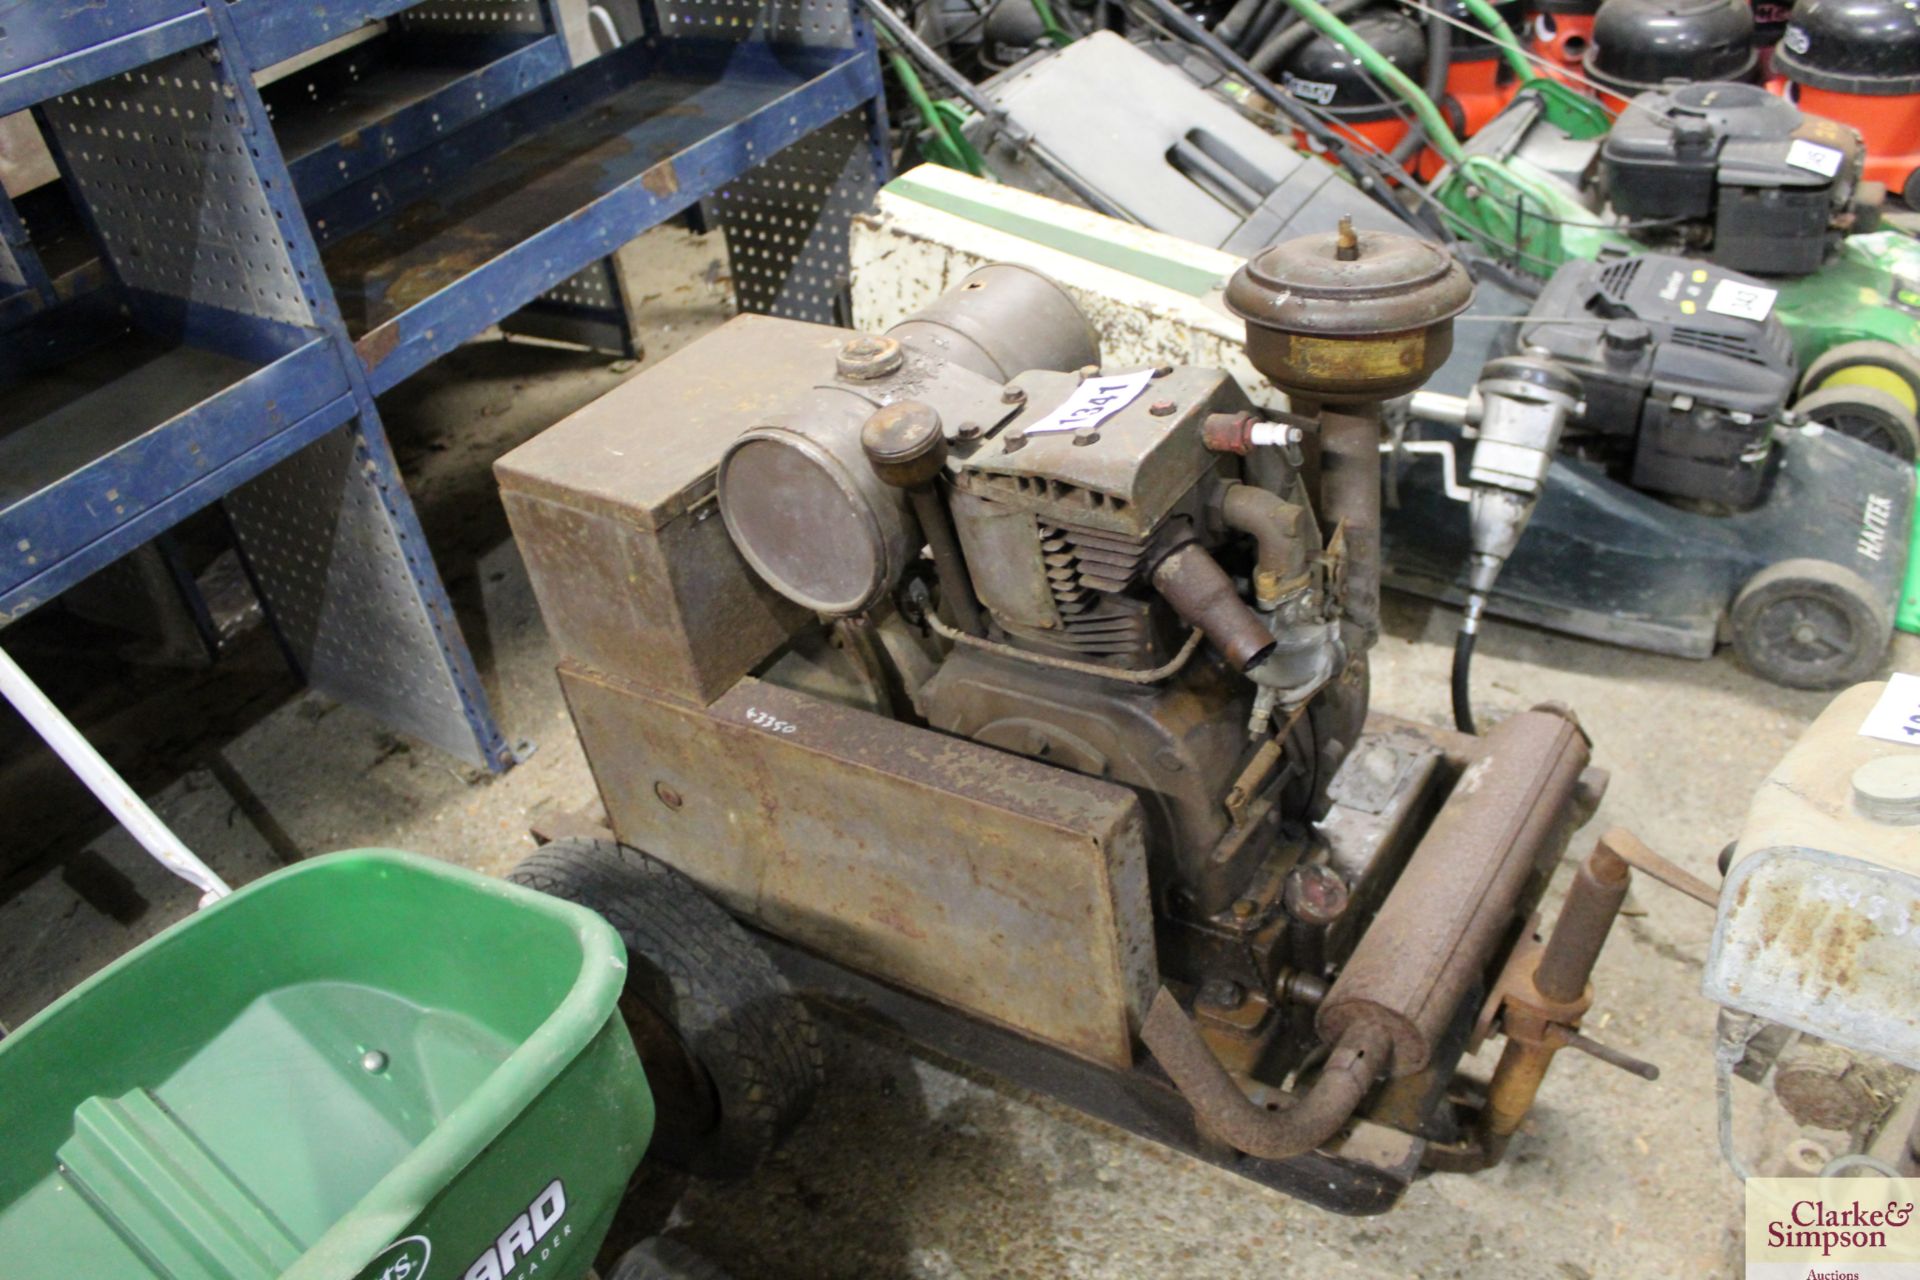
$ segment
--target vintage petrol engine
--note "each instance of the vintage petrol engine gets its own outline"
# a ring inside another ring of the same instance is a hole
[[[1368,715],[1367,653],[1378,626],[1381,399],[1414,390],[1445,357],[1471,285],[1445,254],[1412,238],[1343,229],[1271,248],[1235,277],[1227,302],[1248,321],[1251,359],[1292,397],[1293,412],[1262,417],[1226,373],[1187,366],[1104,370],[1090,325],[1059,286],[1018,266],[987,266],[884,336],[745,315],[501,460],[508,511],[562,659],[561,678],[616,836],[683,871],[768,935],[798,981],[1103,1116],[1316,1201],[1359,1213],[1387,1208],[1421,1166],[1465,1167],[1495,1159],[1587,1000],[1586,977],[1625,884],[1622,866],[1541,953],[1526,923],[1569,834],[1603,787],[1576,722],[1557,707],[1522,712],[1479,739]],[[1453,1087],[1460,1055],[1511,1024],[1511,1061],[1484,1090]],[[1536,998],[1534,964],[1559,975],[1556,1000]]]

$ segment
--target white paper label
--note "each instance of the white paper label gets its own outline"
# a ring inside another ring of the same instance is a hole
[[[1844,158],[1843,151],[1804,139],[1796,139],[1790,144],[1786,158],[1786,164],[1830,179],[1838,173]]]
[[[1084,380],[1064,403],[1036,423],[1023,428],[1026,435],[1095,429],[1108,417],[1125,407],[1139,396],[1153,379],[1154,371],[1150,368],[1131,373],[1106,377],[1098,376]]]
[[[1868,714],[1859,731],[1860,735],[1901,743],[1920,746],[1920,675],[1896,672],[1890,679],[1880,698]]]
[[[1722,277],[1715,285],[1707,303],[1709,312],[1756,321],[1764,321],[1770,313],[1778,291]]]

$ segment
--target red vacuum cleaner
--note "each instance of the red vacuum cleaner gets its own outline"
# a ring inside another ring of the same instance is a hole
[[[1754,14],[1745,0],[1604,0],[1595,16],[1591,41],[1583,56],[1583,69],[1604,104],[1617,112],[1635,95],[1667,86],[1669,82],[1739,81],[1753,79],[1756,65]]]
[[[1411,168],[1420,158],[1418,154],[1394,154],[1411,132],[1411,113],[1372,79],[1357,58],[1325,35],[1316,35],[1300,44],[1282,63],[1280,81],[1290,94],[1320,107],[1331,120]],[[1347,20],[1355,34],[1416,82],[1422,77],[1427,57],[1427,38],[1420,24],[1398,9],[1370,6]],[[1450,124],[1459,127],[1458,110],[1450,110]],[[1296,145],[1305,146],[1304,136],[1296,135]]]
[[[1912,0],[1797,0],[1774,57],[1775,79],[1770,87],[1794,101],[1804,112],[1842,122],[1860,133],[1869,152],[1863,176],[1900,195],[1909,208],[1920,209],[1920,4]]]
[[[1528,0],[1525,38],[1530,51],[1542,60],[1541,72],[1576,84],[1583,73],[1583,58],[1592,41],[1594,24],[1602,0]]]
[[[1518,88],[1519,79],[1490,36],[1476,34],[1482,28],[1461,0],[1438,0],[1437,7],[1460,25],[1451,25],[1451,52],[1446,84],[1449,117],[1457,114],[1465,127],[1457,131],[1464,137],[1471,137],[1509,103]],[[1510,28],[1517,29],[1520,12],[1519,0],[1498,0],[1493,6]]]

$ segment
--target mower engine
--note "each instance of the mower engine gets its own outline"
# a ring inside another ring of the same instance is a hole
[[[1870,230],[1877,224],[1885,189],[1861,182],[1864,154],[1859,135],[1837,123],[1805,115],[1792,104],[1752,84],[1698,83],[1637,95],[1601,143],[1597,176],[1598,194],[1634,228],[1634,236],[1653,247],[1700,251],[1725,268],[1768,276],[1802,276],[1818,270],[1846,235]]]
[[[1618,899],[1583,900],[1579,923],[1514,959],[1548,875],[1604,785],[1568,712],[1539,707],[1474,738],[1368,715],[1367,651],[1378,629],[1382,400],[1414,391],[1444,358],[1472,288],[1459,265],[1424,241],[1346,226],[1267,249],[1233,278],[1226,303],[1247,321],[1250,360],[1291,397],[1292,413],[1261,415],[1228,374],[1194,366],[1104,369],[1088,321],[1058,285],[1019,266],[984,266],[924,311],[878,336],[744,315],[501,461],[507,507],[562,659],[561,678],[616,836],[686,872],[753,925],[788,942],[792,973],[952,1052],[1274,1186],[1353,1213],[1387,1209],[1421,1167],[1474,1167],[1495,1160],[1590,997],[1584,982]],[[1502,1030],[1518,1045],[1490,1082],[1450,1091],[1460,1057]]]
[[[1773,293],[1758,282],[1693,260],[1650,254],[1606,262],[1571,262],[1557,270],[1518,328],[1517,347],[1546,355],[1577,376],[1585,396],[1562,447],[1606,464],[1617,479],[1644,491],[1744,510],[1765,494],[1775,454],[1771,436],[1793,391],[1796,367],[1789,334],[1767,304]]]

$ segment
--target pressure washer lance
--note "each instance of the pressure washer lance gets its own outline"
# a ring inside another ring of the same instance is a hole
[[[1475,733],[1471,707],[1469,673],[1475,639],[1494,584],[1520,540],[1539,497],[1568,418],[1581,412],[1581,385],[1575,376],[1557,363],[1534,356],[1518,355],[1489,360],[1473,390],[1464,398],[1419,390],[1410,397],[1406,413],[1411,418],[1455,425],[1476,441],[1464,489],[1457,482],[1451,441],[1413,441],[1381,446],[1441,456],[1447,496],[1469,503],[1471,549],[1466,610],[1455,643],[1451,688],[1454,723],[1461,732]]]

